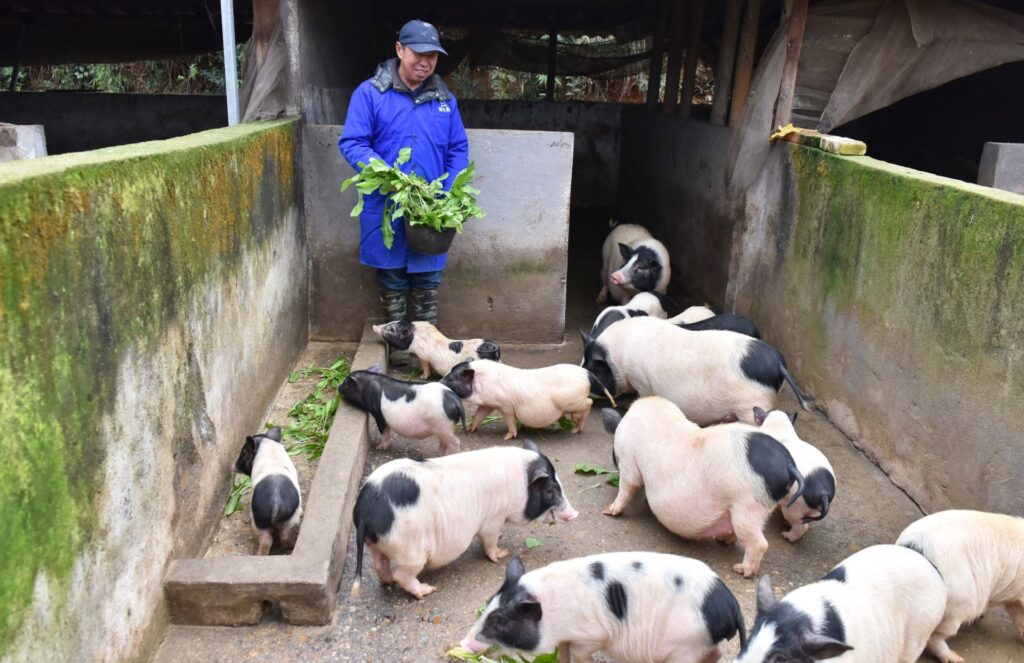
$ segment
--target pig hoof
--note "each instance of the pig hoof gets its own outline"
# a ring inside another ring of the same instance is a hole
[[[794,534],[792,529],[782,533],[783,538],[790,542],[795,542],[801,538],[801,535]]]
[[[946,656],[941,657],[942,663],[965,663],[965,659],[964,659],[958,654],[952,650],[948,650]]]
[[[505,434],[504,439],[505,441],[513,439],[517,437],[517,433],[515,432],[510,431]]]
[[[610,506],[601,511],[603,515],[611,516],[615,516],[619,515],[620,511]]]
[[[437,588],[429,585],[421,584],[419,592],[414,595],[418,600],[422,600],[424,597],[437,591]]]
[[[507,549],[497,548],[493,551],[487,553],[487,557],[493,562],[498,562],[498,560],[502,559],[508,556],[509,553]]]
[[[756,570],[747,571],[742,563],[739,563],[732,566],[733,571],[745,578],[749,578],[753,576],[753,575]]]

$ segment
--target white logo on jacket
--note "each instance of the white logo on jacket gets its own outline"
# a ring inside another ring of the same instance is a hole
[[[438,112],[446,112],[451,113],[451,107],[444,101],[440,101],[438,107]]]

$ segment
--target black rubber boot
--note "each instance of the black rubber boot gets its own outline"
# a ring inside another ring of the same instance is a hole
[[[428,322],[436,326],[438,315],[438,298],[437,289],[413,289],[410,294],[411,315],[410,319],[414,321],[423,321]]]
[[[382,290],[380,294],[380,300],[383,306],[385,315],[388,322],[398,321],[406,318],[406,294],[404,291]]]
[[[406,295],[405,291],[381,290],[380,298],[388,323],[405,319],[407,310]],[[411,362],[410,353],[406,350],[397,350],[389,346],[388,359],[389,366],[407,367]]]

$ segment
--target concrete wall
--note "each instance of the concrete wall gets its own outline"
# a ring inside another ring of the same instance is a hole
[[[293,170],[294,121],[242,125],[171,140],[0,165],[0,425],[0,513],[0,659],[15,661],[72,660],[120,660],[146,658],[168,617],[162,599],[162,577],[169,559],[200,553],[225,503],[232,465],[245,435],[262,426],[261,415],[307,339],[306,256]]]
[[[615,207],[619,172],[622,105],[606,103],[465,100],[459,99],[460,112],[467,127],[481,129],[502,129],[573,132],[574,136],[572,191],[572,209],[590,209],[610,211]]]
[[[45,92],[0,92],[0,122],[44,125],[48,150],[50,155],[90,150],[117,145],[176,137],[227,125],[226,103],[223,95],[122,94],[59,91]]]
[[[805,148],[777,144],[762,177],[747,197],[747,219],[737,229],[727,304],[753,317],[769,340],[784,351],[799,381],[817,397],[831,419],[928,511],[957,507],[1024,513],[1024,410],[1019,406],[1024,398],[1024,197],[911,170],[864,157],[842,158]]]
[[[342,124],[352,91],[358,84],[372,75],[379,60],[376,54],[381,50],[374,40],[373,3],[336,2],[331,0],[288,0],[282,4],[286,41],[289,50],[290,112],[300,113],[309,124]]]
[[[708,124],[638,107],[624,107],[622,113],[622,148],[618,194],[622,220],[643,225],[668,247],[672,261],[673,279],[683,280],[694,296],[721,305],[724,301],[728,280],[734,222],[743,215],[742,202],[725,190],[725,172],[730,130]]]
[[[488,337],[497,340],[561,342],[564,328],[570,186],[573,143],[572,134],[546,132],[469,130],[470,155],[477,165],[474,185],[482,191],[478,200],[487,218],[469,221],[463,233],[456,236],[440,292],[440,328],[452,338]],[[341,156],[337,146],[341,126],[306,126],[303,133],[304,198],[311,258],[310,281],[310,333],[313,338],[356,340],[361,332],[364,315],[382,315],[374,271],[358,264],[359,224],[348,214],[357,200],[354,188],[339,194],[340,182],[354,173]]]

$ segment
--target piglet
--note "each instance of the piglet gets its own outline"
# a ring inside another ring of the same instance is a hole
[[[946,590],[939,572],[923,556],[905,548],[892,545],[875,545],[854,553],[819,581],[793,590],[781,600],[775,600],[768,575],[762,577],[757,592],[757,618],[750,636],[736,663],[806,662],[839,658],[846,663],[912,663],[918,660],[930,635],[941,620],[946,600]]]
[[[478,537],[488,558],[495,562],[508,554],[497,545],[504,522],[521,523],[547,517],[554,523],[556,517],[568,522],[579,516],[566,497],[553,465],[531,440],[526,440],[522,449],[511,447],[492,447],[419,462],[407,459],[394,460],[378,467],[365,481],[357,497],[352,517],[356,530],[356,580],[352,590],[353,596],[359,592],[364,542],[372,551],[374,568],[382,585],[396,583],[418,599],[437,590],[432,586],[423,584],[416,578],[424,568],[437,569],[455,560],[468,548],[474,536]]]
[[[582,431],[593,402],[589,396],[592,390],[603,389],[594,376],[580,366],[561,364],[535,369],[521,369],[488,360],[474,360],[458,364],[440,383],[452,389],[458,396],[478,405],[470,430],[475,431],[485,417],[495,410],[499,412],[508,429],[505,440],[515,438],[517,434],[517,420],[532,428],[541,428],[555,423],[564,414],[569,414],[574,425],[570,432],[577,433]]]
[[[625,305],[606,307],[596,318],[591,331],[592,336],[596,338],[609,326],[614,323],[631,317],[648,316],[664,319],[668,316],[664,307],[664,296],[653,292],[639,292]]]
[[[602,289],[597,299],[597,304],[603,304],[609,296],[618,304],[625,303],[635,292],[654,291],[665,294],[671,274],[668,251],[662,243],[656,239],[642,226],[631,224],[618,225],[610,232],[602,247]]]
[[[290,546],[294,545],[298,526],[302,516],[302,504],[297,472],[291,459],[281,443],[281,429],[275,426],[266,433],[247,437],[235,464],[236,471],[251,477],[252,493],[250,502],[252,527],[256,530],[259,540],[259,556],[268,554],[273,542],[273,534],[276,529],[281,543]]]
[[[804,409],[810,409],[810,401],[801,391],[788,370],[785,360],[779,351],[763,341],[729,331],[691,331],[648,316],[624,320],[608,328],[596,339],[584,334],[584,357],[582,363],[613,396],[635,391],[641,396],[660,395],[676,404],[690,420],[702,425],[737,419],[752,424],[752,406],[772,409],[778,392],[784,382],[790,385]]]
[[[717,540],[727,542],[738,540],[745,549],[743,561],[732,568],[747,578],[756,573],[769,544],[763,533],[764,525],[778,502],[789,494],[789,507],[802,495],[804,481],[790,454],[779,441],[751,426],[735,423],[702,428],[692,422],[670,401],[656,396],[637,399],[623,418],[611,408],[602,409],[606,429],[614,434],[613,459],[620,472],[617,498],[603,513],[612,516],[620,514],[640,488],[645,488],[647,501],[653,514],[667,529],[684,538]]]
[[[990,606],[1002,605],[1012,618],[1019,636],[1024,640],[1024,519],[1008,515],[966,510],[946,510],[924,517],[911,524],[899,536],[896,544],[915,550],[936,566],[944,581],[948,594],[944,615],[928,641],[928,649],[943,663],[963,663],[963,658],[949,648],[946,640],[954,636],[961,625],[979,619]]]
[[[804,491],[800,498],[791,505],[780,503],[784,517],[791,528],[782,535],[791,542],[795,542],[807,532],[811,522],[822,520],[827,514],[836,492],[836,480],[834,471],[826,456],[817,448],[801,439],[793,428],[798,414],[789,415],[779,409],[769,413],[756,406],[753,410],[755,423],[764,432],[781,442],[791,454],[798,469],[804,477]],[[789,496],[782,500],[788,502]]]
[[[674,324],[690,324],[716,316],[716,312],[707,306],[690,306],[677,315],[668,319]]]
[[[532,654],[547,652],[559,647],[559,661],[591,661],[598,651],[622,663],[671,662],[714,662],[720,657],[719,644],[739,633],[741,643],[745,642],[745,628],[738,602],[718,576],[705,563],[681,556],[648,552],[614,552],[560,561],[527,573],[519,557],[513,557],[506,565],[506,580],[460,645],[476,654],[495,644],[506,650]]]
[[[446,375],[457,363],[472,359],[490,359],[496,361],[500,359],[500,348],[495,342],[483,339],[453,340],[443,335],[435,326],[428,322],[400,320],[381,325],[374,325],[373,330],[385,340],[394,350],[407,350],[420,360],[424,380],[433,374],[440,376]]]
[[[465,415],[462,402],[451,389],[439,383],[428,383],[405,381],[389,377],[375,370],[353,371],[341,384],[339,391],[345,402],[371,414],[381,434],[377,449],[388,449],[392,431],[409,438],[424,439],[433,435],[439,439],[441,454],[457,452],[460,448],[460,442],[453,429],[455,424],[461,421],[465,429]]]

